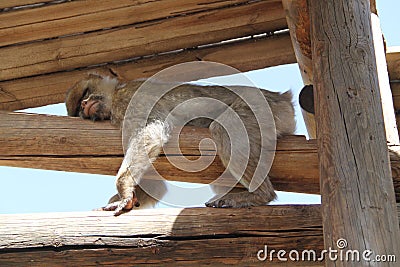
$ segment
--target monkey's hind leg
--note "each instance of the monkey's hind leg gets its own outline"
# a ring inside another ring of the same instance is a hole
[[[259,164],[260,156],[262,152],[268,152],[269,146],[261,147],[261,137],[266,144],[274,144],[275,136],[275,132],[268,134],[261,135],[258,123],[268,123],[268,121],[262,122],[257,122],[250,110],[241,99],[238,99],[230,106],[240,117],[246,129],[246,133],[248,138],[248,143],[245,142],[247,138],[235,134],[228,135],[228,133],[222,125],[225,125],[229,129],[234,131],[238,129],[237,124],[237,118],[233,117],[231,112],[226,111],[219,116],[217,120],[210,125],[210,132],[213,139],[216,143],[218,154],[223,164],[238,181],[246,188],[241,192],[234,192],[239,190],[234,190],[224,195],[217,195],[205,204],[209,207],[230,207],[235,208],[266,205],[277,197],[267,174],[268,172],[266,164]],[[254,180],[258,186],[254,191],[250,192],[250,185]],[[249,154],[242,153],[249,148]],[[256,172],[257,167],[264,170]],[[230,155],[237,157],[233,160]]]
[[[225,208],[236,208],[256,206],[260,206],[265,205],[272,201],[276,198],[276,195],[268,177],[254,192],[249,192],[248,189],[243,189],[238,192],[240,190],[231,190],[235,192],[230,192],[224,195],[217,195],[204,204],[208,207]]]

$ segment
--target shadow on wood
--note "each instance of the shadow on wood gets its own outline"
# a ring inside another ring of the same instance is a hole
[[[135,210],[117,217],[112,216],[112,212],[95,212],[18,215],[0,215],[0,266],[18,265],[41,266],[47,265],[62,266],[104,265],[125,266],[155,264],[171,266],[219,264],[236,264],[250,266],[273,265],[283,263],[278,261],[275,253],[271,264],[268,259],[264,262],[257,260],[257,253],[267,245],[269,250],[299,250],[316,250],[317,256],[323,248],[320,205],[296,205],[294,206],[273,206],[237,209],[194,208],[186,209],[163,209]],[[323,266],[322,262],[302,261],[294,262],[292,266]]]

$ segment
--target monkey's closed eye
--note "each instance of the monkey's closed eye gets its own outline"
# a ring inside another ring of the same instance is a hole
[[[81,100],[80,98],[79,102],[80,104],[83,100],[88,98],[90,94],[89,93],[89,88],[87,88],[83,91],[85,92],[82,94]]]
[[[76,113],[75,111],[76,116],[80,116],[80,112],[82,111],[82,107],[81,104],[83,100],[88,98],[89,96],[89,89],[88,87],[86,88],[85,89],[83,93],[76,104],[77,104],[76,107]]]

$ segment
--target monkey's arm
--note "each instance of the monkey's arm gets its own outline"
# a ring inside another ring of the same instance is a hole
[[[103,208],[105,210],[115,210],[116,217],[125,211],[131,210],[134,206],[138,206],[141,201],[140,196],[136,194],[136,186],[140,183],[144,173],[148,170],[152,163],[158,156],[161,151],[163,145],[168,141],[169,135],[169,127],[166,123],[159,121],[155,121],[146,126],[134,137],[131,140],[123,161],[117,175],[116,183],[119,197],[119,200],[110,204]]]

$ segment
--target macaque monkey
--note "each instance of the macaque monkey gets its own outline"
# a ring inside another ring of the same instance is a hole
[[[246,188],[237,193],[235,189],[224,195],[215,197],[205,204],[210,207],[244,207],[266,205],[277,197],[268,176],[262,177],[263,181],[257,189],[251,192],[248,188],[258,162],[261,146],[261,134],[256,120],[252,111],[237,94],[221,86],[203,86],[191,84],[181,84],[163,96],[155,106],[142,129],[137,129],[137,133],[130,142],[123,161],[116,178],[116,185],[118,193],[110,199],[109,204],[102,210],[114,210],[116,216],[137,206],[155,205],[156,201],[139,187],[141,182],[152,182],[141,179],[143,175],[160,153],[163,145],[168,142],[170,130],[174,125],[165,119],[177,104],[194,98],[208,97],[223,102],[235,112],[243,123],[247,132],[250,145],[248,163],[241,177],[237,177],[234,164],[228,166],[231,156],[231,144],[228,133],[221,124],[215,120],[204,118],[193,119],[186,124],[201,127],[209,127],[212,138],[216,145],[218,154],[223,164],[240,183]],[[138,80],[122,83],[116,79],[91,73],[88,77],[76,83],[67,93],[66,104],[68,115],[93,120],[110,120],[113,125],[120,127],[129,103],[132,97],[144,81]],[[238,90],[260,90],[271,108],[277,136],[270,136],[271,140],[286,134],[293,134],[295,129],[294,109],[292,102],[292,94],[288,92],[282,94],[245,86],[234,86]],[[235,119],[226,114],[226,109],[217,110],[220,119],[232,124]],[[165,184],[159,181],[153,182],[160,192],[165,191]],[[132,103],[137,106],[136,111],[141,113],[141,103]],[[151,86],[158,87],[161,83],[151,82]],[[144,151],[147,158],[142,157]],[[146,102],[145,98],[139,102]]]

